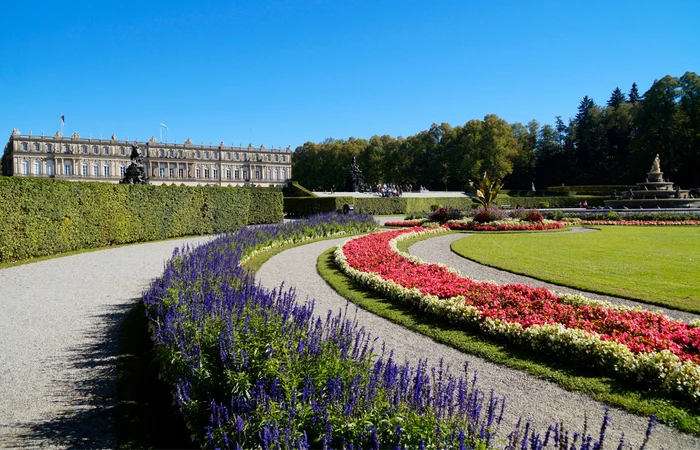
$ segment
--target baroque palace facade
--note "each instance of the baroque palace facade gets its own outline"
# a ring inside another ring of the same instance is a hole
[[[158,142],[153,136],[146,142],[119,140],[113,135],[108,139],[81,138],[76,132],[70,137],[63,137],[60,131],[53,136],[23,135],[15,128],[5,147],[2,162],[2,175],[42,178],[52,178],[76,181],[96,181],[117,183],[122,179],[129,164],[133,144],[137,145],[145,161],[150,184],[159,185],[168,185],[172,184],[194,186],[202,185],[283,187],[291,177],[291,151],[289,147],[285,149],[267,149],[263,144],[259,148],[226,146],[222,141],[219,146],[207,145],[196,145],[188,138],[183,144]]]

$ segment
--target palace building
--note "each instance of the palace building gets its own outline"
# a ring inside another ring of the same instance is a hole
[[[137,145],[145,161],[150,184],[157,185],[194,185],[283,187],[291,177],[291,162],[292,154],[290,148],[268,149],[262,144],[258,149],[251,145],[244,147],[227,146],[222,142],[218,145],[196,145],[189,138],[183,144],[158,142],[153,136],[146,142],[119,140],[113,135],[108,139],[81,138],[76,132],[70,137],[63,137],[60,131],[53,136],[23,135],[14,128],[5,147],[2,159],[2,174],[6,176],[20,176],[38,178],[52,178],[76,181],[96,181],[117,183],[122,179],[129,164],[133,144]]]

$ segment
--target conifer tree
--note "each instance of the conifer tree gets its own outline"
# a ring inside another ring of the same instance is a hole
[[[636,82],[634,82],[630,91],[629,96],[629,103],[635,104],[636,103],[640,100],[641,100],[638,90]]]
[[[617,109],[623,103],[625,103],[626,99],[625,94],[620,91],[619,87],[616,87],[607,103],[607,106]]]

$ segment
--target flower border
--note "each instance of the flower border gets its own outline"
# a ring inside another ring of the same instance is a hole
[[[534,324],[524,328],[521,324],[500,319],[484,318],[476,307],[464,304],[464,295],[441,299],[434,295],[424,295],[416,288],[407,288],[390,280],[385,280],[375,273],[360,271],[350,266],[343,251],[344,247],[355,238],[337,247],[334,253],[335,262],[343,273],[368,288],[395,300],[453,322],[475,328],[488,335],[505,339],[514,344],[527,346],[537,351],[551,352],[565,358],[580,357],[617,376],[657,385],[661,390],[684,395],[696,401],[700,398],[700,365],[688,360],[682,361],[669,350],[634,353],[624,344],[603,339],[597,333],[568,327],[560,324]],[[400,240],[445,232],[445,228],[428,229],[415,228],[407,230],[397,230],[400,234],[389,241],[389,247],[401,257],[409,259],[417,264],[428,265],[417,257],[398,251],[397,244]],[[613,306],[606,302],[590,300],[580,296],[560,295],[560,299],[575,306],[585,305],[610,307],[621,311],[640,309],[621,306]],[[398,233],[393,230],[385,233]]]

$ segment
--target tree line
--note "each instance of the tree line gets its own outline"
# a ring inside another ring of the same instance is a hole
[[[635,82],[627,94],[616,87],[605,105],[599,105],[586,95],[579,104],[577,114],[566,123],[558,115],[554,124],[540,125],[535,119],[524,125],[518,122],[511,124],[494,114],[487,115],[481,120],[470,120],[465,125],[453,127],[449,123],[432,124],[429,129],[408,137],[372,136],[369,140],[352,138],[341,140],[329,138],[320,143],[307,142],[296,148],[293,157],[294,179],[310,189],[329,191],[333,185],[340,189],[344,186],[353,155],[369,184],[387,182],[424,186],[431,190],[464,190],[470,180],[480,179],[484,171],[504,180],[506,189],[530,189],[534,183],[541,190],[548,186],[571,185],[633,184],[643,179],[657,153],[661,156],[663,175],[685,188],[700,186],[700,78],[696,73],[687,72],[679,78],[668,75],[654,82],[650,89],[641,96]]]

